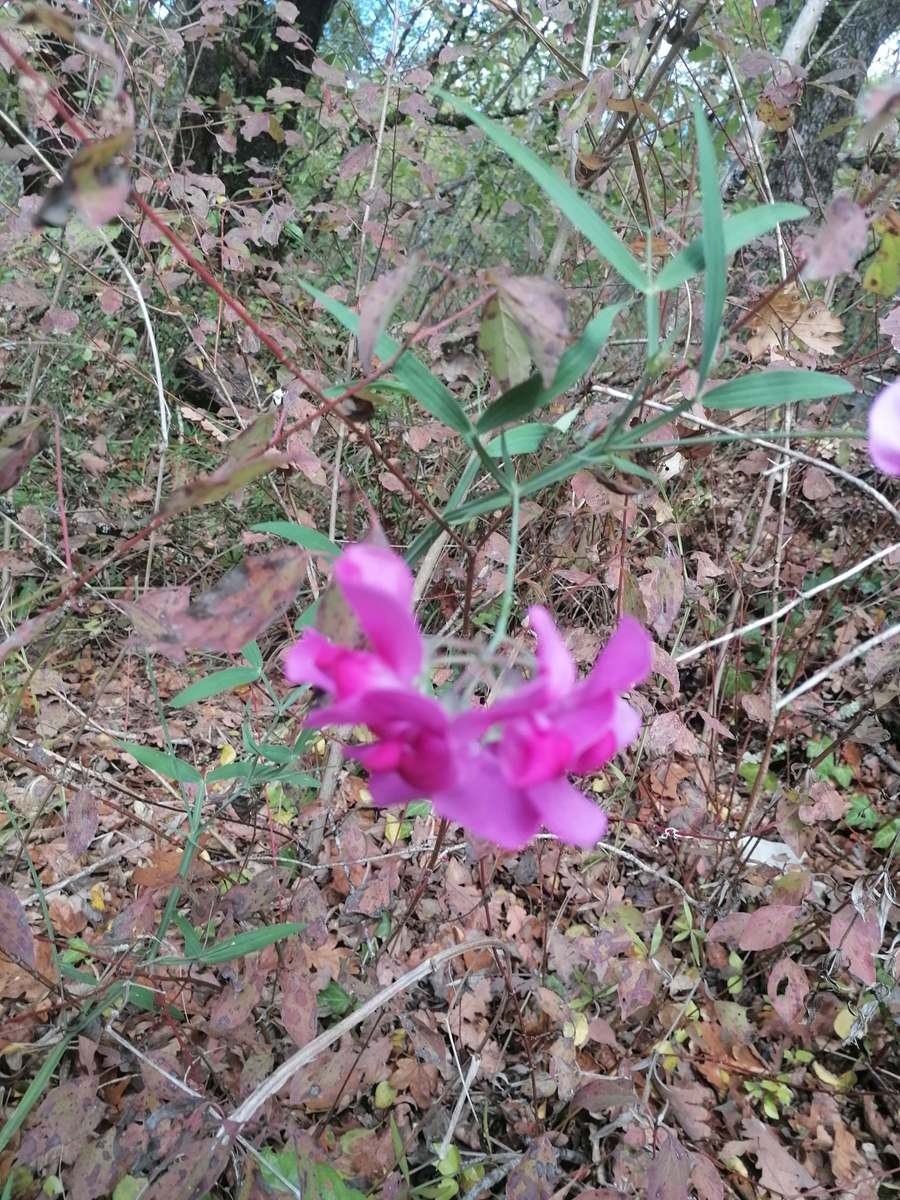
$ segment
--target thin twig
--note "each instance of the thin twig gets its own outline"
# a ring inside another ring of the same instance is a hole
[[[900,634],[900,622],[888,628],[857,646],[853,649],[817,672],[803,683],[780,698],[775,707],[773,716],[779,713],[800,696],[813,689],[844,667]]]
[[[339,1039],[362,1023],[397,996],[435,972],[454,958],[464,954],[485,949],[496,949],[510,956],[512,952],[506,943],[496,938],[481,938],[440,951],[401,976],[335,1025],[295,1053],[255,1089],[228,1118],[228,1127],[241,1126],[250,1121],[264,1104],[290,1081],[298,1071],[310,1063]],[[223,1127],[218,1136],[220,1140],[225,1140],[228,1136]]]

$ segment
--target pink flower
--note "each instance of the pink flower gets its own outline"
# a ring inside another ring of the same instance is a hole
[[[421,670],[424,658],[423,642],[412,611],[414,580],[404,560],[386,547],[359,544],[347,547],[335,564],[334,574],[345,600],[373,649],[362,650],[333,643],[313,629],[308,629],[288,651],[284,663],[285,676],[291,684],[310,683],[333,697],[333,704],[315,712],[317,724],[353,724],[364,720],[365,695],[374,690],[408,690]]]
[[[640,727],[640,716],[620,696],[645,677],[650,670],[650,638],[630,617],[622,621],[588,677],[579,683],[574,663],[547,610],[533,607],[529,615],[538,636],[536,677],[490,707],[451,713],[439,700],[420,694],[413,686],[425,660],[423,642],[412,612],[413,581],[407,566],[391,551],[360,544],[346,550],[335,566],[335,576],[346,601],[372,646],[366,650],[337,645],[310,629],[286,655],[285,672],[291,683],[312,683],[327,692],[332,702],[310,716],[315,725],[365,723],[378,740],[351,751],[368,770],[373,801],[378,806],[400,805],[427,797],[441,817],[460,823],[476,835],[510,850],[522,847],[543,827],[570,843],[592,846],[607,832],[606,813],[565,778],[600,768],[634,739]]]
[[[900,472],[900,378],[883,389],[875,399],[869,409],[868,428],[869,454],[872,462],[879,469],[887,474],[898,476]]]

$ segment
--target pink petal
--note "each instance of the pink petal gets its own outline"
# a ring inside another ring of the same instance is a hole
[[[460,774],[456,784],[432,796],[435,810],[440,816],[459,823],[468,831],[505,849],[519,849],[534,837],[540,828],[541,820],[526,791],[510,785],[504,778],[497,764],[485,753],[477,753],[458,765]]]
[[[535,721],[520,721],[506,731],[499,744],[498,752],[507,778],[517,785],[525,788],[563,774],[572,757],[572,742],[561,729]]]
[[[334,570],[343,595],[376,652],[396,673],[401,680],[409,682],[420,672],[424,655],[421,635],[412,611],[413,577],[403,559],[388,548],[360,544],[348,547],[337,561]]]
[[[574,773],[581,774],[603,767],[618,753],[627,747],[639,734],[642,722],[640,714],[626,702],[617,698],[610,719],[608,728],[591,744],[582,749],[570,768]]]
[[[868,418],[869,455],[874,465],[886,474],[900,476],[900,378],[880,392],[871,405]]]
[[[561,779],[547,782],[530,789],[529,794],[533,804],[540,814],[542,824],[564,842],[584,847],[592,846],[605,836],[608,828],[608,816],[600,807],[565,780]]]
[[[373,804],[377,807],[390,807],[400,805],[404,805],[413,801],[428,798],[422,795],[421,791],[404,780],[394,772],[379,772],[370,776],[368,784],[372,797]]]
[[[573,686],[576,678],[576,666],[549,612],[541,606],[532,606],[528,612],[528,619],[537,636],[537,656],[540,677],[552,697],[564,694]]]
[[[643,680],[650,673],[652,657],[652,642],[645,630],[633,617],[625,616],[620,621],[618,626],[597,661],[587,681],[591,692],[605,691],[620,692],[630,689]]]

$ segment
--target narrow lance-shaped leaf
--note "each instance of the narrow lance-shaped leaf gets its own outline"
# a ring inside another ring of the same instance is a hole
[[[705,381],[713,364],[720,337],[724,315],[726,282],[725,248],[721,197],[719,190],[715,151],[710,131],[699,103],[694,103],[694,117],[698,146],[698,153],[702,200],[703,228],[703,245],[705,264],[703,341],[698,374],[698,388]]]
[[[745,375],[721,385],[702,395],[701,402],[705,408],[721,410],[737,410],[755,407],[768,407],[813,400],[853,393],[855,389],[849,381],[837,375],[796,369],[763,371]]]
[[[407,387],[424,409],[456,432],[467,435],[471,432],[471,425],[464,411],[452,393],[409,351],[401,352],[401,345],[385,333],[376,340],[375,351],[384,362],[391,361],[400,354],[392,368],[393,372]],[[339,301],[300,278],[297,283],[350,332],[359,336],[359,316]]]
[[[469,102],[440,88],[432,88],[433,92],[455,109],[465,115],[515,162],[527,172],[546,195],[624,280],[642,293],[648,288],[648,280],[642,267],[608,225],[572,187],[527,147],[507,132],[503,126],[482,114]]]
[[[757,206],[757,207],[724,219],[723,231],[726,256],[730,256],[745,245],[768,232],[781,222],[801,219],[808,215],[808,209],[788,202]],[[705,265],[703,239],[699,238],[681,251],[668,262],[653,282],[654,291],[666,291],[678,286],[702,271]]]

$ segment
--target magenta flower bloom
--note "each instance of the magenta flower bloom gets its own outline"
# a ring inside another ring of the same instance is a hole
[[[378,740],[351,750],[368,770],[374,804],[391,807],[428,797],[439,815],[506,849],[521,848],[544,826],[567,843],[592,846],[607,832],[607,814],[566,779],[567,773],[581,774],[601,767],[633,740],[640,727],[640,716],[620,696],[649,673],[651,640],[637,622],[624,618],[588,677],[579,683],[575,665],[547,610],[533,607],[529,615],[538,636],[536,677],[490,707],[452,713],[438,700],[421,694],[413,685],[424,664],[424,644],[412,611],[413,579],[405,563],[390,550],[360,544],[345,550],[335,567],[335,577],[372,649],[338,646],[314,630],[307,630],[285,657],[285,674],[292,683],[311,683],[325,691],[331,702],[310,714],[313,725],[365,723]]]
[[[285,655],[284,670],[289,683],[310,683],[333,697],[333,704],[316,712],[317,724],[353,724],[365,721],[364,696],[373,690],[407,691],[421,670],[424,658],[423,642],[412,611],[414,580],[404,560],[387,548],[358,543],[344,550],[333,569],[342,594],[373,649],[362,650],[333,643],[313,629],[307,629]]]
[[[868,435],[869,453],[871,460],[876,467],[887,474],[900,476],[900,378],[883,389],[875,399],[870,407],[868,421]]]

